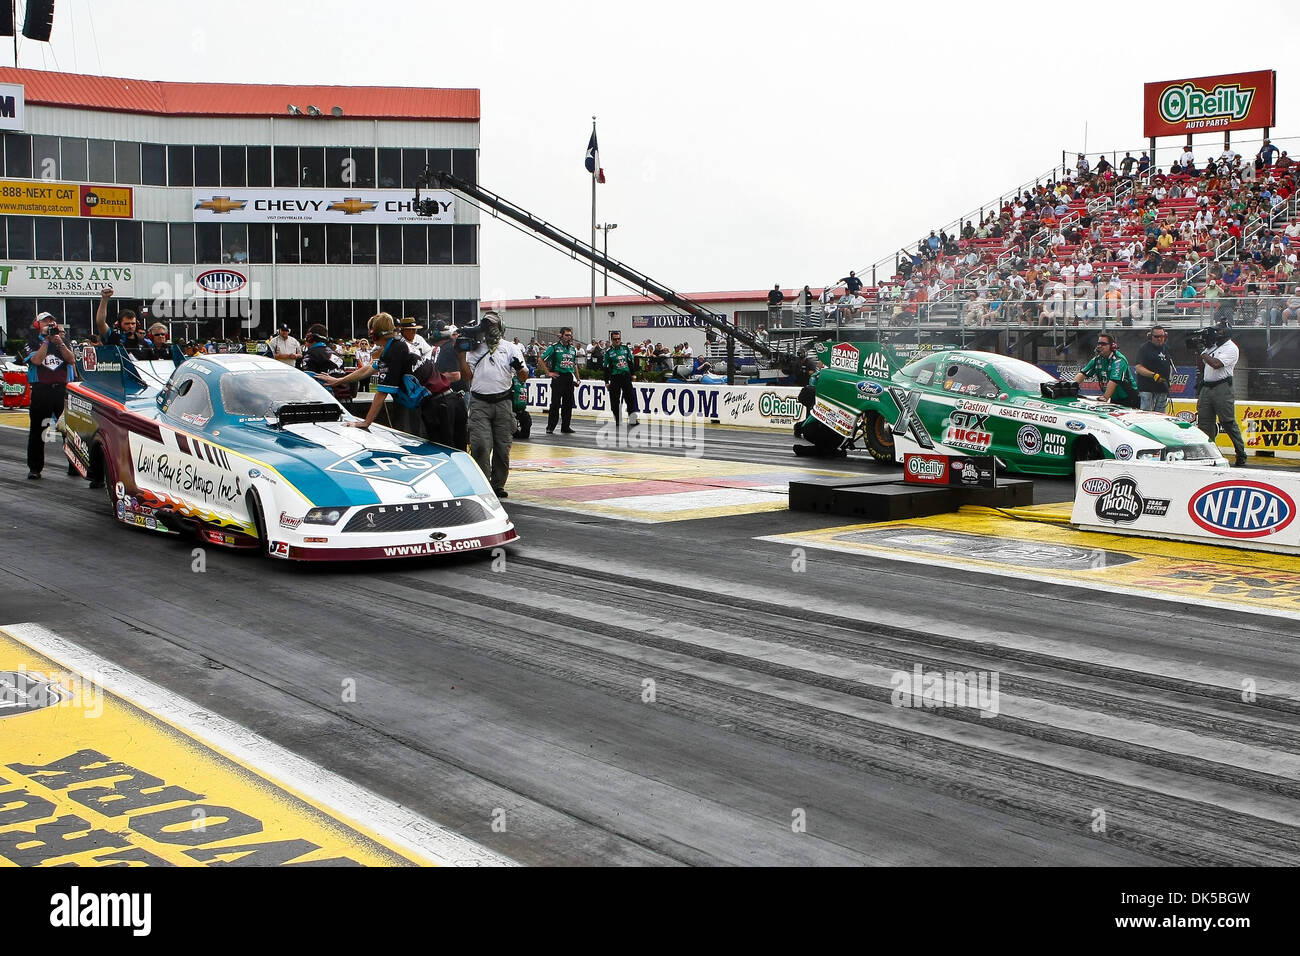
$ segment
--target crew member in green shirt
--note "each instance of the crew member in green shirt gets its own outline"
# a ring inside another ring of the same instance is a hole
[[[629,428],[638,426],[635,392],[632,376],[635,360],[631,349],[622,343],[621,332],[613,331],[610,334],[610,345],[603,358],[602,366],[611,408],[617,428],[620,423],[620,405],[625,404],[628,412]]]
[[[1076,374],[1075,381],[1082,382],[1093,376],[1104,391],[1101,397],[1103,401],[1135,408],[1140,407],[1136,376],[1124,355],[1118,350],[1113,338],[1109,333],[1103,332],[1098,337],[1095,356]]]
[[[553,434],[558,420],[563,434],[573,434],[571,419],[574,403],[574,388],[580,381],[577,359],[577,350],[573,343],[573,333],[571,327],[561,328],[559,340],[544,351],[538,362],[538,366],[543,374],[551,379],[551,393],[546,434]]]

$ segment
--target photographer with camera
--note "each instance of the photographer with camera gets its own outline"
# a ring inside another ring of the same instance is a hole
[[[1240,357],[1239,347],[1232,341],[1230,327],[1226,321],[1220,321],[1215,327],[1204,329],[1195,337],[1189,339],[1189,345],[1199,345],[1198,368],[1200,383],[1197,405],[1197,425],[1214,442],[1221,427],[1231,440],[1236,454],[1234,466],[1241,467],[1247,464],[1245,445],[1236,418],[1233,373]]]
[[[1142,410],[1153,411],[1168,414],[1170,398],[1169,382],[1173,367],[1167,348],[1168,333],[1163,326],[1155,325],[1147,334],[1147,340],[1139,351],[1135,370],[1138,376],[1140,406]]]
[[[75,356],[65,342],[63,333],[55,317],[46,311],[36,318],[40,330],[37,341],[26,346],[24,355],[30,387],[30,421],[27,451],[28,479],[39,480],[45,463],[45,435],[54,434],[56,424],[64,409],[67,383],[75,376]]]
[[[486,312],[475,327],[462,327],[456,351],[462,380],[469,385],[471,396],[468,419],[470,453],[490,483],[498,498],[508,498],[505,487],[509,474],[509,460],[516,420],[514,404],[514,379],[526,384],[528,373],[522,349],[512,343],[503,341],[504,325],[497,313]]]
[[[574,388],[581,380],[578,372],[577,349],[573,343],[573,333],[571,327],[563,327],[560,332],[559,340],[544,351],[538,361],[538,367],[542,375],[551,378],[551,398],[548,411],[547,434],[553,434],[558,420],[563,434],[573,434],[571,419],[574,403]]]
[[[1094,356],[1075,376],[1075,381],[1081,383],[1094,376],[1103,390],[1102,401],[1134,408],[1140,407],[1136,377],[1126,358],[1118,349],[1111,333],[1103,332],[1098,336]]]

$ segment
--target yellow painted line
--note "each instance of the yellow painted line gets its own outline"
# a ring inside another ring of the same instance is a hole
[[[826,476],[855,477],[850,472],[671,455],[517,442],[512,446],[509,501],[642,523],[698,519],[786,510],[788,506],[788,482],[793,479]]]
[[[762,537],[763,540],[922,564],[939,565],[1004,576],[1079,586],[1161,600],[1294,618],[1300,614],[1300,559],[1295,556],[1076,530],[1051,520],[1065,504],[1023,510],[1031,520],[1021,520],[987,508],[963,508],[957,513],[903,521],[853,525]]]
[[[30,624],[0,629],[0,866],[102,866],[125,862],[141,865],[274,865],[330,862],[339,865],[395,866],[432,864],[445,855],[424,851],[403,833],[379,833],[386,825],[361,822],[357,817],[381,815],[388,803],[248,733]],[[275,775],[252,765],[249,755],[259,752],[274,761]],[[315,781],[336,799],[331,805],[308,791]],[[181,719],[203,726],[202,736],[177,725]],[[430,821],[414,818],[401,825],[437,829]],[[359,813],[349,815],[338,808],[341,801],[350,800]]]

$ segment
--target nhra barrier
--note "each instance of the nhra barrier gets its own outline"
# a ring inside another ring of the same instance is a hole
[[[1259,474],[1226,467],[1209,467],[1184,464],[1106,461],[1081,462],[1076,469],[1076,494],[1070,523],[1085,530],[1213,544],[1300,555],[1300,521],[1296,521],[1296,503],[1300,498],[1300,475],[1288,472],[1270,472],[1265,480],[1252,476]]]
[[[638,416],[671,420],[698,420],[737,426],[778,429],[789,428],[806,416],[806,409],[798,401],[799,388],[784,386],[733,386],[692,383],[658,383],[634,382]],[[575,414],[597,417],[611,415],[607,390],[602,380],[584,381],[575,388]],[[525,384],[529,410],[545,412],[549,408],[552,381],[548,378],[532,378]]]
[[[1300,458],[1300,403],[1259,403],[1238,401],[1236,405],[1236,415],[1248,454],[1271,454],[1278,457]],[[1194,421],[1197,413],[1196,401],[1174,401],[1172,413],[1185,420]],[[1215,443],[1231,459],[1233,451],[1231,440],[1220,431]]]

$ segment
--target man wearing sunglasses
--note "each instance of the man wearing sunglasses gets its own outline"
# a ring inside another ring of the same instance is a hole
[[[1082,382],[1094,376],[1103,391],[1101,401],[1135,408],[1139,407],[1138,391],[1136,377],[1126,358],[1118,349],[1112,335],[1103,331],[1098,337],[1094,357],[1076,374],[1075,381]]]
[[[1147,333],[1147,341],[1139,350],[1135,370],[1138,376],[1140,409],[1167,414],[1170,400],[1169,382],[1173,367],[1167,346],[1167,330],[1157,324]]]

